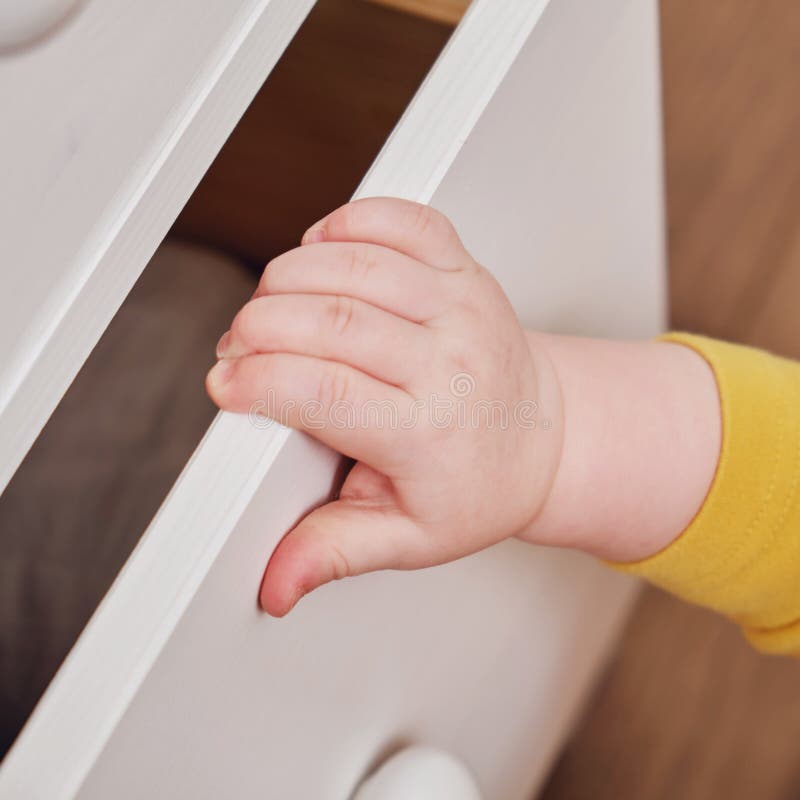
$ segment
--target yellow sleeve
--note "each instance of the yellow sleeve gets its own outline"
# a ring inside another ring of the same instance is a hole
[[[800,655],[800,500],[797,487],[800,480],[800,364],[752,348],[728,344],[693,335],[673,333],[660,338],[693,348],[712,366],[718,384],[722,413],[722,446],[717,470],[705,502],[686,530],[670,546],[646,560],[614,567],[638,575],[686,600],[721,612],[740,625],[751,644],[766,652]]]

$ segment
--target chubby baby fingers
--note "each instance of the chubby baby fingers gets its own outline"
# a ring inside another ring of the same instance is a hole
[[[379,197],[359,199],[340,207],[312,226],[303,236],[303,244],[307,245],[327,241],[367,242],[386,246],[441,270],[456,271],[475,267],[475,263],[465,249],[454,227],[447,217],[430,206],[397,198]]]
[[[219,343],[216,354],[220,358],[235,358],[255,353],[292,353],[337,361],[352,366],[384,382],[406,388],[421,384],[427,371],[434,334],[426,328],[349,296],[288,294],[260,297],[248,302],[235,317],[230,330]]]
[[[386,474],[396,471],[410,456],[411,443],[406,422],[415,416],[415,400],[403,390],[389,385],[345,364],[307,356],[283,353],[249,355],[239,358],[220,360],[207,376],[206,387],[211,399],[224,410],[249,414],[255,426],[263,426],[274,420],[290,427],[303,430],[334,449],[352,458],[359,460]]]
[[[360,242],[330,242],[295,248],[274,258],[265,268],[256,295],[296,293],[344,295],[365,301],[375,306],[415,322],[424,322],[440,314],[447,307],[451,291],[447,274],[395,250],[379,245]]]

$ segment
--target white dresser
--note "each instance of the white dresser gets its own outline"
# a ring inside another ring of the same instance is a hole
[[[414,573],[380,573],[324,587],[282,621],[259,613],[253,600],[269,553],[297,517],[329,495],[339,457],[301,434],[276,427],[257,431],[244,416],[219,415],[0,768],[1,800],[188,798],[346,800],[369,769],[400,745],[417,744],[445,749],[467,765],[488,800],[528,800],[552,761],[628,610],[636,586],[581,557],[510,542],[451,565]],[[9,479],[219,149],[313,4],[308,0],[90,0],[35,45],[0,55],[0,487]],[[357,195],[395,195],[430,203],[451,216],[471,251],[497,275],[526,326],[603,336],[646,337],[660,331],[665,315],[657,16],[655,0],[476,0],[366,177]]]

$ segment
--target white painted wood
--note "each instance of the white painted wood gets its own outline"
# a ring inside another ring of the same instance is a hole
[[[458,35],[451,39],[411,105],[382,150],[374,165],[356,192],[357,196],[393,195],[428,203],[441,183],[453,162],[551,0],[515,0],[501,5],[484,2],[474,2],[458,27]]]
[[[57,26],[62,23],[75,8],[80,0],[3,0],[0,4],[0,52],[7,49],[15,49],[31,44],[48,33],[52,33]]]
[[[664,261],[660,92],[652,61],[659,41],[650,0],[634,11],[630,3],[606,1],[563,20],[574,4],[565,0],[552,0],[559,10],[542,18],[534,44],[526,47],[496,93],[492,105],[509,110],[509,120],[486,115],[474,129],[432,197],[432,204],[452,217],[471,252],[497,275],[525,326],[560,332],[628,338],[656,335],[666,324],[666,294]],[[412,146],[403,156],[412,164],[417,157]]]
[[[470,773],[463,763],[448,753],[429,747],[412,746],[405,748],[391,757],[358,788],[352,800],[450,800],[482,800],[481,794]]]
[[[0,492],[5,485],[201,177],[307,13],[314,0],[135,0],[92,0],[57,34],[31,48],[0,57],[0,186]]]
[[[0,798],[132,799],[147,796],[207,798],[305,798],[343,800],[385,753],[409,742],[442,748],[468,765],[486,798],[527,799],[555,753],[630,604],[634,585],[575,555],[509,542],[451,565],[413,573],[384,572],[329,586],[307,597],[285,621],[270,620],[256,609],[256,595],[264,564],[282,535],[305,510],[327,497],[338,458],[304,436],[278,427],[256,431],[244,416],[219,415],[145,536],[57,676],[0,771]],[[396,194],[437,203],[455,218],[467,242],[510,290],[520,316],[528,323],[598,334],[652,335],[663,324],[660,146],[655,2],[651,0],[551,1],[547,8],[524,0],[479,0],[378,159],[360,193]]]

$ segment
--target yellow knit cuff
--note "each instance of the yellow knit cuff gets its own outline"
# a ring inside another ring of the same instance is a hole
[[[689,526],[671,545],[648,559],[636,563],[613,565],[619,570],[642,577],[691,602],[717,610],[739,623],[753,645],[766,652],[800,654],[800,504],[797,497],[800,474],[800,365],[759,350],[681,333],[670,333],[659,339],[691,347],[709,363],[717,379],[722,411],[722,446],[717,470],[705,502]]]

